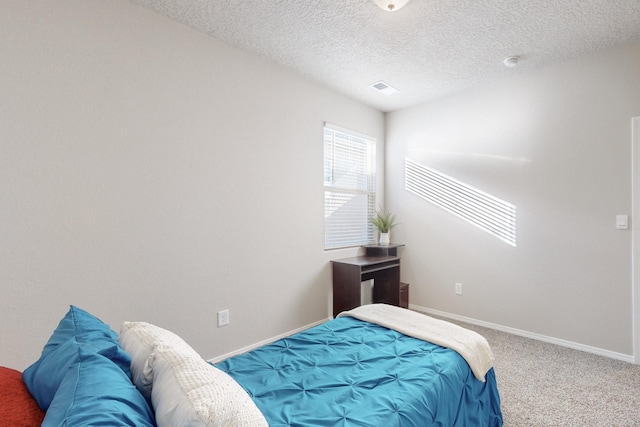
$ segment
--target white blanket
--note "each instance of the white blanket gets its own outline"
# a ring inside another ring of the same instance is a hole
[[[338,317],[349,316],[392,329],[409,336],[433,343],[437,345],[455,350],[466,360],[475,376],[479,380],[485,383],[485,375],[492,366],[494,358],[492,352],[486,339],[477,333],[446,321],[439,320],[417,312],[402,308],[385,304],[368,304],[339,314]]]

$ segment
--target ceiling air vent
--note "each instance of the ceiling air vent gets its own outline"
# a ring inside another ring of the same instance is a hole
[[[376,90],[387,95],[389,95],[400,92],[396,89],[382,81],[377,81],[369,86]]]

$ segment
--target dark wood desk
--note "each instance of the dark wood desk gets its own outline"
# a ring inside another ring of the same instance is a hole
[[[393,255],[385,256],[362,256],[335,260],[331,261],[333,265],[333,317],[343,311],[352,309],[361,305],[361,282],[374,279],[372,299],[374,303],[385,303],[400,306],[400,257]]]

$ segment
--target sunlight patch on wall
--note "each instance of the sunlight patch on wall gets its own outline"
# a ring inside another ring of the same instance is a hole
[[[405,189],[410,192],[440,207],[516,248],[516,207],[512,204],[497,198],[442,173],[419,164],[409,159],[405,159]]]

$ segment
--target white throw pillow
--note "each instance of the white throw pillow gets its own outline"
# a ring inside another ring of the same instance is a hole
[[[158,427],[211,427],[215,426],[242,427],[268,427],[266,420],[249,395],[234,379],[224,372],[204,361],[194,350],[170,348],[160,345],[150,358],[153,375],[153,385],[151,399],[155,412]]]
[[[121,346],[132,357],[131,368],[132,381],[144,396],[149,400],[151,399],[151,392],[153,381],[153,372],[149,363],[149,358],[159,345],[169,348],[173,348],[182,349],[187,348],[193,351],[189,345],[177,335],[169,331],[149,323],[143,322],[125,322],[122,325],[118,339]]]

